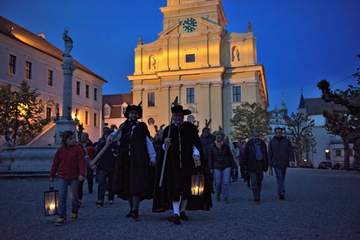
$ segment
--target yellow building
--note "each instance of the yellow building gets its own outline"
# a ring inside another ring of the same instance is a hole
[[[143,102],[144,111],[143,121],[149,124],[168,124],[170,119],[170,104],[177,95],[181,104],[193,111],[192,118],[199,122],[201,129],[205,124],[205,119],[212,119],[211,127],[214,131],[221,125],[228,134],[231,130],[230,120],[234,108],[244,102],[259,102],[266,108],[268,104],[268,100],[266,82],[263,65],[257,64],[256,55],[256,40],[249,25],[247,33],[234,33],[226,31],[226,18],[221,0],[167,0],[167,6],[160,9],[163,14],[163,30],[155,42],[144,44],[140,38],[135,51],[135,73],[127,78],[132,81],[133,103]]]

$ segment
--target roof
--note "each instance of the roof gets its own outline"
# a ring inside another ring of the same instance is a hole
[[[338,111],[342,111],[346,110],[345,108],[340,105],[334,104],[335,103],[326,102],[321,98],[304,98],[302,94],[301,97],[299,107],[299,109],[305,109],[308,116],[309,115],[322,115],[324,111],[330,111],[328,112]]]
[[[102,99],[103,105],[107,104],[111,106],[119,106],[123,104],[123,103],[132,104],[132,94],[130,93],[123,93],[123,94],[105,95],[103,95]]]
[[[0,16],[0,33],[6,36],[16,40],[20,42],[44,53],[61,61],[63,61],[63,52],[45,39],[10,21],[2,16]],[[80,63],[76,60],[74,60],[74,63],[77,68],[99,79],[104,82],[108,82],[107,81]]]

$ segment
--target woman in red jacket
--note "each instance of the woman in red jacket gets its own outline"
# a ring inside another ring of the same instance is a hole
[[[69,131],[65,131],[62,135],[62,144],[56,153],[53,162],[50,175],[50,181],[53,181],[56,173],[59,179],[59,190],[60,194],[59,205],[60,205],[59,212],[59,217],[56,221],[56,225],[59,226],[64,224],[66,220],[66,207],[68,187],[71,186],[72,196],[72,213],[71,217],[76,220],[78,216],[78,195],[79,181],[83,181],[85,174],[86,170],[86,166],[82,147],[76,143],[75,136],[73,132]]]

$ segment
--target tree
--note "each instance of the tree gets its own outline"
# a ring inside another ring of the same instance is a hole
[[[312,133],[313,126],[315,126],[314,121],[304,114],[300,112],[296,113],[293,113],[289,116],[285,117],[286,125],[287,123],[288,135],[294,148],[295,160],[298,166],[301,161],[304,155],[307,160],[309,160],[309,152],[315,152],[316,142],[315,138]]]
[[[234,115],[231,121],[233,128],[233,130],[231,134],[233,138],[243,140],[249,138],[251,134],[251,130],[256,129],[261,137],[265,137],[269,131],[268,118],[267,110],[263,108],[260,103],[248,103],[246,102],[241,104],[241,106],[237,107],[234,111]]]
[[[41,114],[43,111],[43,107],[38,99],[39,95],[36,90],[31,90],[26,81],[22,81],[18,91],[12,91],[10,86],[0,87],[0,123],[1,135],[4,135],[9,146],[19,145],[23,145],[27,143],[37,135],[41,130],[44,124]]]
[[[326,128],[331,133],[339,136],[342,138],[344,146],[344,169],[350,169],[350,143],[354,143],[355,156],[354,167],[360,169],[360,95],[360,65],[352,76],[356,79],[357,86],[349,85],[347,89],[343,90],[331,90],[329,82],[325,80],[320,81],[317,86],[322,92],[322,99],[327,102],[332,102],[343,107],[344,111],[335,111],[331,112],[327,111],[323,113],[327,121]],[[360,55],[357,56],[360,60]]]

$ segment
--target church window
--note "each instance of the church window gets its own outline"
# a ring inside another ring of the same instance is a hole
[[[88,111],[85,111],[85,125],[88,125],[89,120],[88,122],[89,119],[88,118],[89,116]]]
[[[97,88],[94,88],[94,100],[97,101]]]
[[[146,95],[148,95],[148,107],[154,107],[155,105],[155,94],[154,92],[150,92]]]
[[[233,86],[232,89],[233,102],[238,103],[236,102],[241,102],[241,86]]]
[[[196,57],[195,59],[195,54],[186,54],[186,63],[196,62],[195,61]]]
[[[186,100],[187,104],[194,104],[195,102],[195,89],[193,88],[186,88]]]

